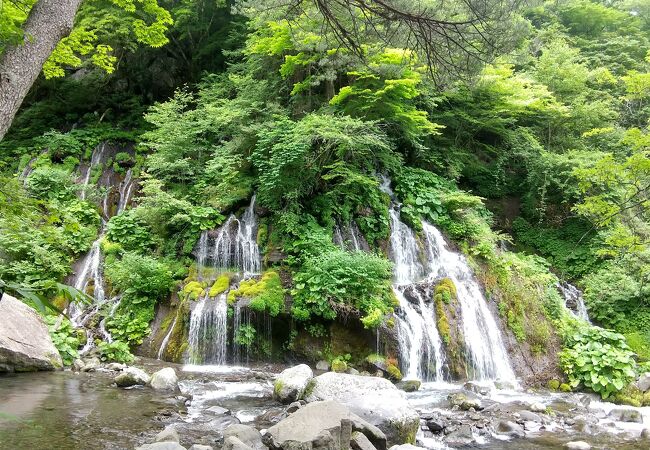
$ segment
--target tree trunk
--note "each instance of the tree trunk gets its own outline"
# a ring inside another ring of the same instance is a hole
[[[75,16],[82,0],[39,0],[32,9],[24,26],[24,44],[8,47],[0,59],[0,141],[5,136],[20,106],[42,69],[43,65],[61,39],[68,35],[72,29]]]

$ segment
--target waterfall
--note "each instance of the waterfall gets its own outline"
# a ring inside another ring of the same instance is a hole
[[[239,219],[233,213],[216,232],[204,231],[201,235],[195,251],[198,277],[202,281],[212,281],[210,274],[225,270],[235,270],[245,279],[261,272],[261,259],[256,237],[257,229],[257,219],[254,209],[256,200],[254,195],[250,204]],[[213,299],[204,296],[191,312],[189,345],[190,349],[190,362],[194,364],[206,363],[225,364],[227,355],[227,311],[226,292]],[[244,322],[250,320],[247,313],[237,304],[234,309],[234,333],[239,329],[241,317],[245,316]],[[233,341],[233,357],[236,362],[241,362],[241,346]],[[216,269],[212,273],[209,269]]]
[[[570,312],[576,317],[586,321],[586,322],[591,323],[582,293],[577,287],[567,282],[559,283],[556,286],[562,295],[565,301],[565,305]]]
[[[134,184],[134,180],[132,178],[132,169],[128,169],[125,176],[124,180],[120,183],[119,192],[119,201],[118,205],[117,214],[119,214],[125,210],[130,200]]]
[[[161,344],[161,346],[158,352],[157,357],[158,360],[162,360],[163,355],[166,348],[170,339],[177,322],[178,318],[178,316],[176,316],[163,340]]]
[[[474,379],[483,380],[497,379],[510,380],[516,380],[515,375],[511,367],[496,320],[490,311],[477,281],[464,256],[460,253],[449,250],[444,238],[439,230],[427,222],[423,222],[423,233],[426,239],[430,261],[431,275],[435,278],[446,277],[451,279],[456,287],[458,300],[460,304],[464,338],[469,357]]]
[[[389,195],[393,201],[389,210],[391,230],[389,254],[394,263],[393,288],[400,305],[400,313],[396,318],[402,367],[406,378],[432,379],[440,382],[444,377],[445,355],[436,324],[435,309],[430,305],[433,294],[432,288],[440,277],[450,278],[456,286],[465,345],[472,378],[480,380],[497,379],[515,380],[497,324],[489,309],[478,284],[464,256],[448,249],[443,236],[437,228],[422,221],[424,243],[419,243],[415,232],[400,220],[400,205],[396,203],[390,185],[390,180],[384,177],[381,184],[381,190]],[[421,284],[425,286],[423,295]]]
[[[350,221],[346,225],[342,226],[339,224],[336,225],[333,232],[333,243],[342,249],[350,251],[368,251],[369,247],[366,241],[358,227],[354,221]]]
[[[98,165],[102,162],[104,153],[106,148],[106,144],[104,141],[93,150],[91,157],[91,160],[87,168],[82,181],[82,188],[80,196],[82,200],[86,200],[86,191],[89,184],[92,172],[92,169]]]
[[[209,232],[204,232],[200,238],[197,253],[197,263],[200,269],[206,266],[208,259],[212,258],[212,266],[217,269],[233,269],[242,271],[244,276],[259,274],[261,269],[261,260],[256,238],[257,226],[257,219],[254,211],[255,203],[255,196],[253,196],[250,205],[239,220],[233,213],[220,228],[214,240],[211,255],[208,251]]]
[[[206,295],[198,302],[191,314],[189,335],[190,363],[195,364],[217,364],[221,365],[226,363],[227,323],[227,293],[225,292],[215,298],[211,298]]]
[[[103,228],[104,224],[102,224],[102,232],[97,240],[93,243],[91,248],[82,261],[81,265],[81,269],[77,274],[74,281],[74,287],[85,293],[92,280],[93,286],[93,294],[94,304],[99,305],[104,303],[105,299],[104,281],[102,267],[101,242],[103,235]],[[71,303],[69,307],[69,313],[71,321],[76,326],[80,325],[80,318],[84,311],[75,303]]]

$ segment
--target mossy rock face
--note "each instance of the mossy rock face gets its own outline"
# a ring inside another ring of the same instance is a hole
[[[185,301],[180,304],[178,309],[170,314],[170,317],[177,317],[164,353],[164,359],[170,361],[178,363],[183,362],[183,356],[189,345],[188,341],[190,314],[189,302]],[[173,318],[172,318],[170,323],[174,323]],[[171,315],[176,314],[176,316]]]
[[[210,289],[208,295],[211,297],[215,297],[224,292],[229,288],[230,284],[230,274],[224,274],[219,276],[214,283]]]
[[[191,281],[185,285],[182,290],[182,294],[183,298],[187,298],[191,300],[196,300],[200,298],[204,293],[205,287],[202,282],[195,281]]]
[[[390,378],[391,379],[398,382],[402,380],[403,377],[401,372],[399,368],[394,364],[389,364],[387,367],[387,372]]]
[[[434,291],[433,297],[436,312],[437,324],[440,336],[446,349],[447,357],[447,362],[451,377],[455,379],[463,379],[467,377],[467,365],[465,357],[465,344],[460,313],[461,309],[458,300],[456,287],[452,280],[448,278],[444,278],[439,280]]]
[[[351,356],[350,361],[353,365],[357,366],[363,363],[367,355],[374,350],[374,345],[371,349],[370,343],[373,339],[372,333],[362,327],[360,323],[349,323],[345,325],[335,322],[330,326],[330,350],[332,355],[345,355],[349,354]]]

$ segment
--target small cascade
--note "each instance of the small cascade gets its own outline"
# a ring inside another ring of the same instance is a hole
[[[190,363],[195,364],[216,364],[221,365],[226,363],[227,331],[227,293],[225,292],[213,299],[208,296],[202,297],[193,310],[190,319],[189,341],[190,355]],[[159,352],[159,356],[163,355]]]
[[[589,323],[591,323],[586,305],[581,291],[575,286],[567,282],[563,282],[556,285],[565,301],[565,305],[570,312],[576,317],[581,319]]]
[[[128,169],[125,176],[124,180],[120,183],[119,190],[119,199],[117,211],[117,214],[119,214],[125,210],[128,205],[131,198],[133,188],[135,184],[135,180],[133,180],[132,169]]]
[[[82,261],[81,267],[74,280],[74,287],[80,291],[86,292],[92,281],[93,290],[92,295],[94,301],[94,305],[100,305],[104,303],[105,297],[104,283],[102,265],[101,242],[103,238],[103,232],[104,224],[102,224],[102,232],[97,240],[93,243],[91,248]],[[69,307],[69,315],[72,322],[75,326],[81,325],[79,318],[84,314],[84,310],[75,303],[71,303]]]
[[[19,176],[19,180],[23,180],[23,184],[29,176],[33,170],[33,164],[36,160],[36,156],[30,159],[30,160],[24,168],[20,175]]]
[[[342,227],[339,223],[336,225],[333,232],[333,243],[342,249],[350,251],[369,251],[369,246],[358,227],[354,221],[351,221]]]
[[[172,334],[177,322],[178,318],[178,316],[176,316],[163,340],[161,344],[161,346],[158,352],[157,357],[158,360],[162,360],[162,358],[166,349]]]
[[[240,271],[246,278],[261,272],[261,259],[257,242],[257,218],[254,211],[255,205],[255,196],[253,196],[250,205],[239,220],[233,213],[215,234],[209,231],[204,231],[200,237],[196,252],[198,269],[201,276],[205,276],[207,266],[219,270],[229,270]]]
[[[86,194],[87,188],[89,184],[92,173],[93,168],[99,165],[103,161],[104,157],[104,153],[107,147],[106,143],[102,142],[101,144],[96,147],[93,151],[91,156],[91,160],[86,170],[81,182],[82,186],[80,197],[84,201],[86,198]]]
[[[380,188],[394,199],[389,211],[391,227],[389,254],[394,263],[393,288],[400,305],[400,312],[397,316],[398,336],[404,377],[440,381],[444,380],[445,357],[444,350],[436,324],[436,313],[431,301],[436,281],[443,277],[450,278],[456,286],[468,362],[470,378],[479,380],[500,379],[515,380],[497,324],[466,260],[461,254],[449,250],[440,231],[423,221],[423,242],[418,239],[414,231],[400,220],[400,205],[396,203],[390,185],[390,180],[383,178]]]
[[[233,361],[237,366],[248,362],[249,358],[248,347],[237,342],[237,333],[244,327],[250,326],[250,312],[247,308],[243,308],[240,304],[236,304],[234,308],[233,321],[233,329],[234,331],[232,347],[233,345]]]
[[[449,250],[445,240],[440,231],[432,225],[423,221],[423,233],[427,241],[431,273],[434,278],[446,277],[451,279],[456,286],[458,299],[460,303],[464,338],[472,371],[471,378],[478,380],[491,380],[495,379],[510,380],[516,380],[515,375],[510,365],[509,359],[497,324],[489,308],[477,281],[464,256],[460,253]]]

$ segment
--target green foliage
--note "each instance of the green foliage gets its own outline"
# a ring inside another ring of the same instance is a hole
[[[348,367],[348,362],[351,358],[350,353],[345,355],[340,355],[332,359],[331,364],[331,370],[338,373],[343,373],[347,371]]]
[[[371,316],[365,323],[372,325],[378,322],[372,318],[377,315],[376,309],[385,314],[393,310],[393,296],[390,288],[391,264],[383,258],[362,252],[347,252],[339,250],[333,250],[327,253],[310,258],[294,276],[295,284],[292,312],[297,320],[307,320],[311,315],[330,320],[336,318],[337,314],[357,310],[365,316]]]
[[[60,354],[64,365],[69,366],[79,357],[78,350],[80,343],[76,331],[69,320],[61,316],[47,315],[45,318],[52,341]]]
[[[634,378],[636,365],[633,352],[628,347],[623,336],[617,333],[596,327],[586,327],[569,336],[564,349],[560,354],[561,367],[569,379],[571,387],[575,388],[581,385],[599,394],[605,399],[624,388]]]
[[[234,341],[239,345],[250,347],[254,343],[256,335],[256,329],[251,325],[241,325],[235,332]]]
[[[131,354],[128,343],[118,341],[114,341],[112,342],[100,342],[98,346],[101,360],[107,362],[130,363],[134,360],[134,356]]]
[[[209,291],[209,296],[213,298],[229,289],[230,283],[230,276],[227,274],[223,274],[218,277],[213,284]]]
[[[154,302],[168,294],[174,285],[172,274],[167,265],[153,257],[130,252],[125,252],[121,259],[107,259],[105,272],[108,279],[114,289],[119,290],[132,304]]]
[[[152,234],[143,219],[139,218],[134,210],[127,210],[120,214],[111,218],[106,227],[106,235],[109,241],[120,245],[124,250],[145,253],[150,250],[155,244]]]

